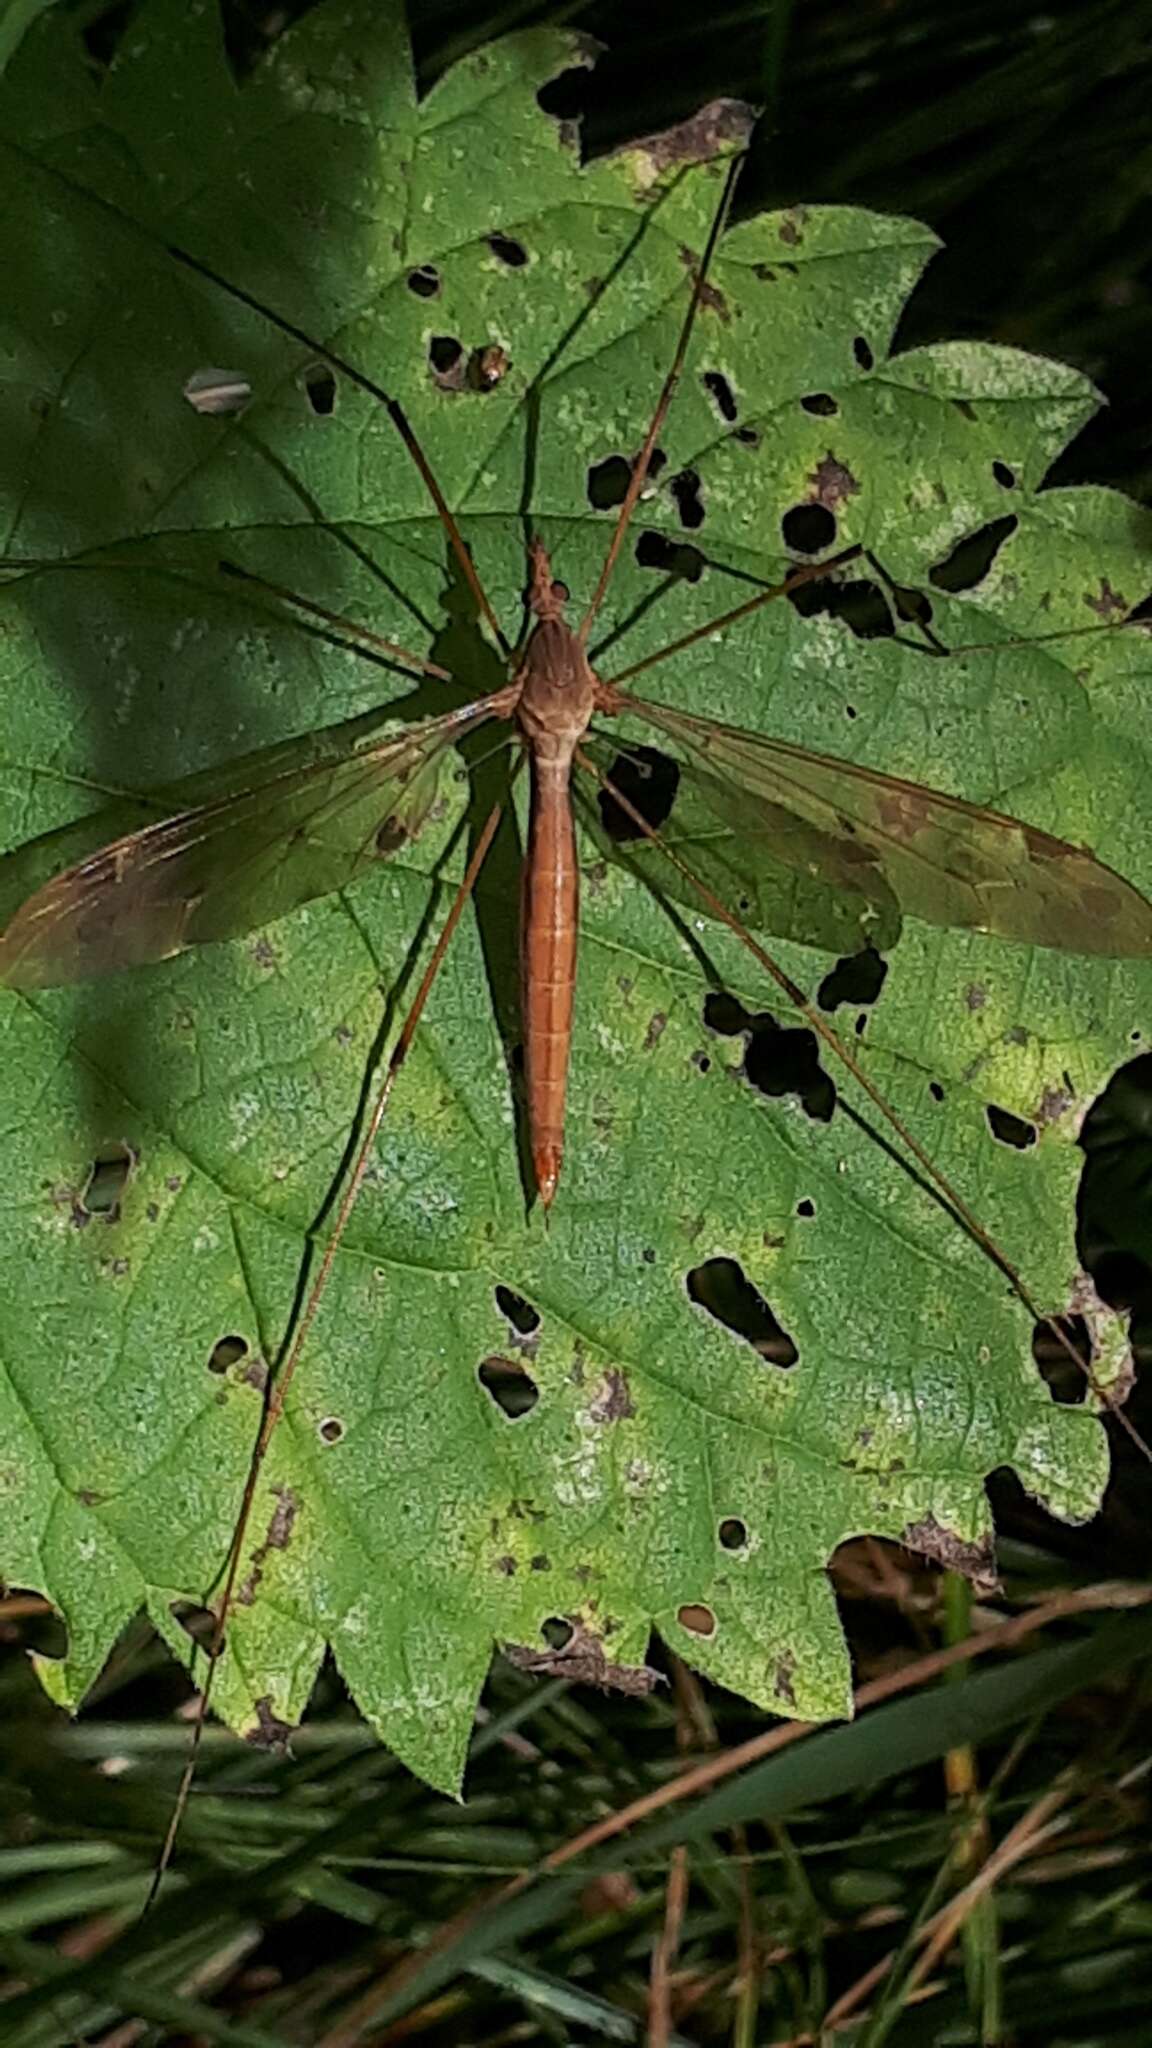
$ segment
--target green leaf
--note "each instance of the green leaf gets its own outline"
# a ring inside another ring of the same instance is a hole
[[[519,824],[509,818],[430,1002],[265,1469],[215,1702],[238,1728],[300,1715],[327,1643],[371,1724],[417,1772],[454,1787],[494,1641],[541,1646],[541,1624],[564,1615],[639,1665],[652,1627],[700,1668],[772,1710],[821,1718],[850,1710],[850,1672],[825,1567],[838,1542],[865,1529],[988,1565],[987,1472],[1006,1464],[1060,1515],[1090,1515],[1106,1476],[1104,1437],[1092,1409],[1054,1406],[1031,1361],[1029,1318],[950,1218],[842,1106],[827,1121],[742,1079],[743,1042],[705,1021],[710,986],[762,1014],[776,997],[723,928],[657,900],[634,868],[588,854],[566,1164],[550,1230],[526,1212],[511,1081]],[[536,98],[582,51],[552,32],[507,40],[460,63],[418,104],[401,20],[386,6],[319,7],[242,86],[229,75],[212,13],[161,0],[138,11],[104,79],[54,16],[28,35],[4,85],[3,510],[11,574],[3,595],[0,823],[9,846],[384,704],[405,722],[480,696],[503,680],[421,479],[384,411],[342,373],[164,253],[173,241],[269,303],[403,403],[510,639],[520,631],[527,531],[538,530],[577,603],[592,592],[614,516],[589,502],[589,467],[636,451],[672,353],[719,190],[719,165],[693,162],[708,124],[581,168],[573,135]],[[47,1592],[69,1626],[68,1658],[42,1668],[53,1697],[76,1704],[139,1606],[183,1657],[191,1644],[174,1611],[218,1586],[262,1396],[374,1057],[396,1030],[500,771],[482,736],[455,758],[415,848],[255,934],[100,982],[4,996],[5,1312],[0,1348],[0,1546],[7,1578]],[[935,244],[918,225],[841,208],[749,219],[724,238],[638,528],[699,549],[698,582],[624,555],[596,633],[604,675],[640,660],[785,573],[784,514],[818,502],[902,584],[928,588],[946,661],[898,639],[859,639],[834,612],[779,603],[660,667],[656,694],[670,704],[949,790],[1092,848],[1146,891],[1147,642],[1094,628],[1145,594],[1149,531],[1136,509],[1108,492],[1040,489],[1046,468],[1098,401],[1074,371],[971,342],[891,355],[900,309]],[[1074,1130],[1149,1006],[1149,968],[935,930],[906,919],[878,1003],[838,1015],[859,1057],[1053,1312],[1075,1299]],[[459,686],[408,681],[230,575],[221,559],[290,587],[450,669]],[[785,1368],[702,1305],[737,1266],[798,1350]],[[980,582],[948,596],[928,575],[963,538],[1010,511],[1018,522]],[[209,370],[252,385],[238,416],[197,412],[183,388]],[[94,1158],[132,1161],[119,1204],[92,1215],[83,1200]],[[498,1359],[522,1366],[538,1399],[513,1420],[489,1394]],[[1019,1152],[991,1136],[988,1101],[1033,1120],[1039,1141]],[[788,939],[787,971],[815,991],[834,957]],[[508,358],[494,384],[468,371],[493,346]],[[529,1335],[505,1311],[520,1296],[540,1320]]]

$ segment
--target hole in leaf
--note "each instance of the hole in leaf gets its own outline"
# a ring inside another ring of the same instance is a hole
[[[588,499],[593,509],[601,511],[618,507],[624,500],[632,474],[632,466],[624,456],[615,454],[589,466],[586,487]]]
[[[791,1337],[785,1332],[762,1295],[747,1278],[738,1262],[728,1257],[716,1257],[689,1271],[685,1283],[690,1300],[699,1305],[734,1334],[744,1339],[764,1358],[778,1367],[787,1368],[797,1363],[798,1351]]]
[[[747,1527],[739,1517],[726,1517],[720,1523],[718,1533],[720,1545],[728,1550],[733,1551],[743,1548],[747,1542]]]
[[[1036,1143],[1038,1133],[1035,1125],[1012,1112],[994,1104],[986,1104],[985,1109],[986,1118],[993,1136],[1000,1142],[1021,1150],[1027,1149]]]
[[[551,1650],[562,1650],[572,1639],[575,1632],[572,1623],[562,1616],[550,1616],[543,1621],[540,1628],[540,1634]]]
[[[608,778],[654,830],[660,829],[669,817],[680,781],[680,768],[673,758],[648,745],[638,745],[625,754],[617,755],[608,772]],[[641,828],[608,790],[601,788],[597,794],[602,826],[614,843],[621,844],[645,838]]]
[[[866,372],[871,371],[874,365],[874,355],[866,339],[858,334],[853,340],[853,356],[859,368]]]
[[[517,1333],[523,1337],[532,1337],[540,1329],[541,1318],[537,1310],[518,1293],[499,1283],[495,1289],[495,1299],[497,1307]]]
[[[636,561],[640,567],[658,569],[692,583],[699,582],[705,566],[705,556],[691,544],[671,541],[664,535],[646,528],[639,535],[634,552]]]
[[[5,1611],[0,1623],[0,1645],[17,1645],[22,1651],[50,1661],[63,1662],[69,1653],[68,1631],[61,1616],[42,1595],[31,1589],[5,1582]],[[98,1505],[98,1497],[81,1495],[82,1502],[87,1505]]]
[[[806,503],[792,506],[783,515],[781,521],[781,533],[787,547],[798,554],[815,555],[829,547],[836,538],[837,524],[834,515],[823,505]]]
[[[590,74],[585,66],[577,66],[564,70],[540,88],[536,95],[537,103],[543,112],[562,122],[578,120],[584,113],[588,97]]]
[[[194,411],[203,416],[225,416],[241,412],[252,397],[252,385],[244,373],[206,366],[192,373],[183,385],[183,396]]]
[[[409,273],[406,281],[408,289],[417,296],[423,298],[430,298],[439,294],[441,287],[440,273],[434,265],[426,264],[415,268]]]
[[[761,440],[761,435],[758,429],[750,425],[746,425],[736,428],[733,438],[741,444],[754,449],[759,447]]]
[[[375,851],[380,858],[387,858],[396,853],[406,842],[409,836],[408,827],[397,817],[391,815],[382,821],[375,834]]]
[[[805,1027],[781,1027],[770,1014],[750,1015],[734,997],[712,993],[705,999],[704,1024],[724,1037],[748,1033],[744,1062],[744,1076],[754,1088],[774,1099],[795,1092],[805,1112],[815,1120],[830,1121],[836,1102],[836,1089],[831,1077],[820,1067],[816,1035]]]
[[[330,366],[324,363],[314,363],[303,372],[303,380],[306,397],[313,413],[319,417],[330,417],[335,409],[337,394],[337,380]]]
[[[215,1374],[224,1374],[248,1354],[248,1345],[245,1339],[238,1335],[230,1334],[219,1339],[214,1346],[208,1360],[208,1369]]]
[[[614,509],[624,501],[636,464],[622,455],[616,453],[588,467],[586,488],[589,501],[596,510]],[[647,495],[647,486],[656,480],[666,465],[667,458],[663,450],[656,446],[650,455],[645,489],[641,496]]]
[[[809,1219],[815,1216],[815,1206],[810,1198],[801,1198],[796,1205],[796,1216],[805,1219]]]
[[[457,337],[438,335],[431,338],[428,349],[429,364],[435,381],[444,389],[459,389],[463,382],[466,369],[463,345]]]
[[[99,1217],[112,1224],[119,1219],[122,1197],[137,1163],[138,1155],[122,1141],[104,1148],[94,1157],[78,1202],[78,1209],[85,1218]]]
[[[326,1417],[318,1424],[318,1434],[323,1442],[330,1445],[340,1442],[345,1434],[345,1424],[339,1417]]]
[[[830,393],[818,392],[803,396],[800,401],[802,409],[813,415],[824,417],[837,415],[839,411],[838,403]]]
[[[888,972],[888,964],[870,944],[856,954],[841,958],[821,982],[817,994],[817,1002],[824,1011],[833,1012],[842,1004],[856,1006],[873,1004],[878,999]]]
[[[1093,1347],[1087,1322],[1081,1314],[1074,1314],[1054,1319],[1055,1325],[1046,1321],[1036,1322],[1032,1334],[1032,1356],[1055,1401],[1063,1405],[1081,1405],[1088,1394]]]
[[[1015,488],[1017,481],[1016,474],[1010,466],[999,460],[994,460],[992,466],[993,479],[1003,488],[1010,489]]]
[[[170,1603],[169,1610],[173,1618],[198,1648],[206,1652],[210,1650],[216,1626],[216,1617],[212,1609],[193,1601],[180,1600]]]
[[[716,1628],[716,1619],[712,1610],[703,1604],[690,1603],[681,1606],[677,1612],[677,1618],[686,1631],[699,1636],[707,1638],[715,1634]]]
[[[528,261],[528,252],[518,240],[495,231],[487,237],[488,247],[500,262],[511,268],[522,268]]]
[[[859,638],[892,637],[896,630],[890,606],[881,587],[871,579],[829,577],[798,585],[787,593],[789,601],[801,617],[827,616],[841,620]]]
[[[532,1410],[540,1395],[535,1382],[522,1364],[499,1354],[493,1354],[483,1360],[476,1370],[480,1382],[495,1404],[509,1420],[514,1420]]]
[[[737,998],[724,991],[712,991],[706,997],[704,1007],[704,1022],[708,1028],[723,1036],[735,1036],[752,1028],[757,1020],[747,1012]]]
[[[694,470],[686,469],[670,479],[669,488],[676,504],[681,524],[687,529],[696,530],[703,524],[706,516],[705,508],[700,492],[700,477]]]
[[[929,570],[929,581],[935,587],[949,593],[961,592],[978,586],[987,575],[1004,543],[1017,529],[1018,521],[1014,515],[1007,515],[988,523],[972,534],[960,540],[946,557]]]
[[[715,404],[723,420],[729,424],[734,423],[738,416],[737,404],[729,381],[721,372],[707,371],[702,374],[702,383]]]
[[[945,1098],[945,1091],[942,1085],[935,1081],[929,1082],[929,1092],[933,1099],[938,1103],[943,1102]]]

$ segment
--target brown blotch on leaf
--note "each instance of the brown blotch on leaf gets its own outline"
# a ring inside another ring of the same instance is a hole
[[[653,1015],[649,1023],[643,1043],[643,1051],[648,1052],[654,1049],[667,1024],[667,1014],[657,1012]]]
[[[279,1754],[286,1754],[294,1728],[275,1714],[270,1695],[264,1695],[254,1703],[257,1720],[257,1727],[248,1733],[247,1740],[250,1746]]]
[[[279,957],[274,947],[266,935],[261,934],[253,942],[250,948],[251,957],[257,966],[270,971],[278,965]]]
[[[695,165],[713,158],[729,144],[745,144],[756,117],[756,110],[746,102],[733,98],[716,98],[684,121],[642,139],[628,148],[646,153],[656,173],[683,163]]]
[[[899,1539],[909,1549],[948,1569],[956,1571],[969,1580],[975,1592],[985,1598],[1000,1589],[991,1538],[986,1536],[976,1543],[964,1540],[929,1513],[919,1521],[906,1525]]]
[[[501,345],[493,343],[473,350],[468,360],[466,379],[469,388],[482,393],[495,389],[504,379],[511,365],[511,359],[508,353]]]
[[[264,1541],[254,1553],[250,1570],[236,1595],[236,1605],[253,1605],[268,1558],[273,1551],[283,1551],[289,1547],[299,1507],[297,1497],[292,1487],[286,1486],[273,1487],[273,1495],[276,1502]]]
[[[587,1411],[590,1420],[598,1424],[609,1424],[633,1418],[636,1412],[631,1396],[627,1376],[618,1368],[612,1367],[605,1372],[598,1391]]]
[[[796,1705],[796,1695],[793,1682],[795,1671],[795,1659],[788,1653],[777,1659],[773,1680],[773,1689],[777,1697],[794,1709]]]
[[[1076,1095],[1070,1083],[1065,1076],[1064,1085],[1045,1087],[1036,1110],[1034,1119],[1040,1126],[1057,1122],[1076,1106]]]
[[[1107,578],[1101,576],[1098,595],[1086,595],[1084,602],[1103,621],[1108,622],[1117,617],[1126,615],[1129,609],[1128,601],[1119,593],[1114,591]]]
[[[602,1637],[577,1620],[567,1641],[558,1647],[542,1650],[525,1645],[505,1643],[504,1654],[515,1667],[535,1675],[560,1677],[572,1682],[593,1685],[604,1691],[616,1691],[633,1696],[645,1696],[665,1681],[661,1673],[646,1665],[632,1666],[612,1661],[606,1653]]]
[[[81,1488],[76,1491],[75,1498],[80,1505],[89,1508],[101,1506],[108,1496],[93,1489],[87,1488]]]
[[[970,1012],[976,1012],[982,1009],[987,1004],[987,990],[982,984],[972,983],[967,987],[964,998],[966,1006]]]
[[[803,231],[807,218],[807,209],[799,206],[788,210],[783,219],[779,229],[779,239],[789,246],[796,246],[804,240]]]
[[[512,1554],[505,1554],[496,1559],[494,1568],[499,1573],[508,1577],[515,1575],[517,1568],[517,1560]]]
[[[848,467],[837,459],[831,449],[807,477],[812,499],[833,512],[852,496],[859,494],[861,486]]]

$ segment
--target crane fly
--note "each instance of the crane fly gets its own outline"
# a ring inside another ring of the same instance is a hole
[[[791,570],[785,579],[615,676],[600,675],[588,645],[676,389],[731,196],[732,170],[693,284],[674,356],[629,480],[600,573],[578,625],[568,621],[569,597],[540,538],[529,541],[526,629],[510,647],[437,482],[398,403],[342,358],[183,250],[168,252],[382,400],[430,491],[462,575],[507,665],[500,688],[397,732],[377,713],[264,750],[229,769],[226,790],[118,837],[47,881],[24,900],[0,936],[0,982],[25,990],[81,981],[247,933],[312,900],[334,893],[412,845],[430,820],[442,758],[464,738],[492,722],[510,723],[530,763],[530,804],[520,921],[526,1117],[535,1194],[547,1211],[560,1185],[576,972],[579,865],[570,784],[601,721],[622,717],[645,726],[676,756],[680,769],[735,849],[734,866],[818,882],[845,906],[860,935],[901,915],[1035,945],[1111,957],[1152,955],[1152,904],[1094,854],[992,809],[849,761],[635,696],[628,686],[638,672],[724,630],[737,659],[741,620],[857,559],[858,546]],[[217,1655],[222,1647],[261,1466],[371,1155],[393,1083],[500,820],[495,808],[478,837],[359,1140],[317,1270],[269,1388],[216,1609],[206,1687],[157,1879],[166,1867],[192,1775]],[[609,800],[672,861],[711,915],[729,926],[856,1077],[926,1175],[1039,1320],[1020,1278],[826,1022],[727,904],[655,830],[612,776],[595,770]],[[445,679],[446,670],[307,600],[267,584],[276,598],[315,614],[413,673]]]

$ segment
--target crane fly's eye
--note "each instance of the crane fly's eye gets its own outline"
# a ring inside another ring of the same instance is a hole
[[[551,585],[551,596],[560,604],[565,604],[569,601],[570,593],[568,586],[561,581],[555,579]]]

